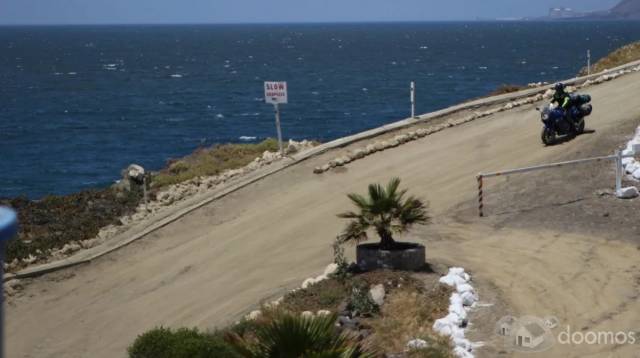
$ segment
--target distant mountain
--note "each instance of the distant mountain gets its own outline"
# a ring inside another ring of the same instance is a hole
[[[620,3],[610,10],[610,15],[617,19],[640,19],[640,0],[622,0]]]
[[[582,13],[573,9],[560,7],[549,9],[549,15],[543,19],[551,20],[562,20],[571,19],[575,20],[579,19],[590,20],[640,20],[640,0],[620,0],[622,1],[609,10]]]

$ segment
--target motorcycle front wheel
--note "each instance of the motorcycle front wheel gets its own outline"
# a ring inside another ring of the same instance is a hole
[[[556,139],[556,132],[546,127],[544,127],[541,134],[541,138],[542,142],[546,145],[551,145],[555,143]]]
[[[576,126],[576,130],[577,134],[583,134],[585,129],[585,121],[583,117],[577,124]]]

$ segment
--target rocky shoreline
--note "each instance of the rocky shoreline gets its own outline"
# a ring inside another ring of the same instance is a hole
[[[152,179],[155,173],[146,173],[143,167],[133,164],[123,171],[121,179],[111,187],[97,190],[89,190],[64,196],[50,196],[38,201],[32,201],[25,198],[5,199],[0,200],[0,204],[12,207],[18,211],[21,226],[18,237],[9,243],[7,259],[4,265],[5,271],[11,273],[35,264],[41,264],[63,259],[79,251],[97,246],[137,225],[155,215],[162,215],[173,205],[208,191],[220,189],[232,181],[283,159],[279,152],[265,151],[247,165],[237,168],[225,170],[218,175],[200,176],[175,184],[154,188]],[[285,156],[312,148],[317,143],[305,140],[299,142],[290,140],[286,146]],[[144,195],[145,178],[150,182],[147,199]],[[14,282],[9,285],[7,292],[10,295],[18,284]]]

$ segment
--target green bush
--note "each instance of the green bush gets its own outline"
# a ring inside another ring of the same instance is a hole
[[[134,358],[235,358],[239,357],[219,335],[202,333],[195,329],[182,328],[175,331],[167,328],[159,327],[140,335],[128,349],[129,357]]]

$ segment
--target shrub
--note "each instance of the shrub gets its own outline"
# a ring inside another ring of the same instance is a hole
[[[153,177],[152,182],[153,187],[157,188],[178,183],[198,177],[217,175],[228,169],[236,169],[246,166],[266,151],[274,152],[278,151],[278,144],[277,140],[269,138],[259,143],[251,144],[223,144],[214,146],[210,148],[201,148],[193,152],[192,154],[178,160],[171,161],[166,168]]]
[[[140,335],[128,349],[129,357],[134,358],[234,358],[240,357],[232,349],[219,335],[202,333],[195,329],[182,328],[175,331],[167,328],[159,327]]]
[[[632,62],[640,59],[640,42],[636,42],[624,46],[612,52],[592,65],[591,73],[596,73]],[[586,67],[580,70],[579,75],[586,75],[587,71]]]
[[[306,317],[281,311],[256,329],[255,336],[249,339],[232,334],[227,335],[227,339],[242,357],[248,358],[295,357],[355,358],[366,357],[374,357],[369,351],[350,336],[336,332],[335,326],[336,317],[332,315],[326,316]]]

